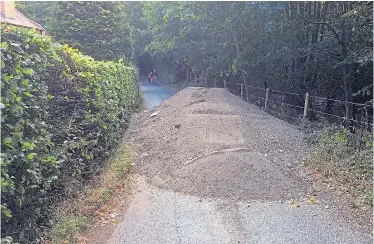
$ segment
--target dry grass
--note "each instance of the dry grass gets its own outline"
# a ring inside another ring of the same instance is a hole
[[[373,140],[371,134],[351,133],[345,129],[334,130],[330,128],[325,130],[322,134],[314,138],[315,143],[312,148],[310,155],[307,159],[306,166],[313,171],[315,171],[315,175],[321,175],[319,177],[327,189],[333,191],[341,205],[351,213],[356,216],[354,217],[361,225],[365,225],[369,230],[372,225],[371,214],[373,210],[373,170],[372,166],[373,158]]]
[[[308,159],[307,164],[314,167],[326,177],[331,179],[338,184],[341,184],[349,188],[352,193],[361,202],[356,202],[355,204],[372,206],[372,182],[373,172],[372,168],[373,154],[372,147],[373,145],[371,136],[367,136],[360,138],[356,138],[359,136],[349,133],[345,128],[337,131],[331,131],[325,130],[314,146],[310,156]]]
[[[129,145],[122,145],[110,159],[107,167],[101,175],[98,183],[92,186],[88,186],[77,198],[68,200],[62,203],[58,208],[56,213],[55,223],[50,234],[51,238],[51,243],[85,243],[85,239],[80,236],[90,225],[99,219],[104,219],[106,214],[111,214],[107,211],[105,211],[105,204],[117,195],[115,194],[119,192],[126,186],[126,175],[130,167],[133,160],[132,151]]]

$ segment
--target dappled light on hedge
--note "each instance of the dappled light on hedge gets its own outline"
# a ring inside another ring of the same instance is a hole
[[[47,217],[54,202],[71,194],[75,186],[98,171],[116,145],[129,122],[131,114],[137,109],[139,100],[138,75],[137,70],[128,63],[121,61],[115,62],[97,61],[66,45],[60,45],[49,38],[30,31],[14,28],[8,29],[3,26],[1,34],[2,38],[1,49],[2,128],[1,132],[2,144],[1,152],[2,162],[2,230],[3,234],[10,235],[16,240],[25,242],[42,238],[37,234],[50,224]]]

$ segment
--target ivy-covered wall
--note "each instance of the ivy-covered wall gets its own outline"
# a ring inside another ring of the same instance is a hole
[[[2,25],[1,38],[1,145],[2,237],[11,236],[17,241],[28,243],[32,240],[37,240],[40,229],[48,227],[51,207],[57,200],[73,193],[74,186],[96,173],[116,146],[128,124],[132,113],[137,109],[140,100],[137,69],[130,64],[122,61],[115,62],[97,61],[66,45],[60,45],[49,38],[33,32],[13,27],[9,30]]]

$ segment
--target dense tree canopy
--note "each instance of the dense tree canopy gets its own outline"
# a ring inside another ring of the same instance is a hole
[[[34,18],[45,26],[49,34],[53,36],[62,43],[66,43],[99,60],[112,60],[122,58],[132,58],[134,40],[133,29],[130,25],[125,6],[124,2],[82,2],[74,1],[72,2],[27,2],[20,5],[27,15]]]
[[[124,6],[121,2],[60,2],[54,10],[52,19],[49,24],[51,32],[57,39],[70,44],[91,56],[98,59],[116,59],[126,57],[131,57],[132,51],[133,39],[132,30],[127,20],[125,11],[123,10]]]
[[[282,2],[278,3],[246,2],[185,2],[165,3],[153,2],[144,5],[143,13],[148,22],[153,39],[145,48],[159,59],[162,67],[168,67],[172,79],[179,80],[184,79],[187,69],[201,76],[209,76],[209,80],[224,73],[233,79],[246,85],[274,88],[272,89],[295,91],[303,95],[307,91],[320,96],[344,100],[365,102],[373,98],[368,89],[372,84],[372,2]],[[353,105],[347,102],[344,115],[348,118],[353,118]],[[331,110],[333,106],[326,106],[326,110]]]
[[[29,14],[45,25],[48,31],[59,40],[80,48],[83,52],[100,59],[133,58],[143,70],[157,69],[166,82],[186,82],[187,71],[196,74],[197,78],[207,77],[207,85],[212,85],[215,78],[221,83],[223,78],[243,83],[247,92],[250,86],[297,92],[302,95],[306,92],[323,97],[363,103],[371,100],[372,80],[373,6],[372,2],[321,2],[134,2],[67,2],[45,3],[41,2],[25,3],[23,9]],[[351,103],[341,104],[344,108],[344,116],[351,119],[360,107],[354,107]],[[334,108],[333,103],[326,102],[323,110],[330,113]]]

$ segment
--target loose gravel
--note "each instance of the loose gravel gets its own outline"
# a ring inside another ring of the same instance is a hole
[[[134,117],[126,136],[133,147],[135,157],[132,175],[137,177],[131,196],[127,197],[128,208],[123,210],[121,219],[110,238],[102,237],[92,238],[92,243],[207,243],[256,243],[260,244],[279,243],[372,243],[372,237],[345,220],[338,210],[309,195],[311,188],[299,174],[303,158],[307,151],[307,145],[303,141],[303,134],[292,125],[271,116],[256,106],[247,103],[223,89],[186,88],[153,110],[140,113]]]
[[[133,124],[137,127],[129,130],[135,151],[138,155],[134,168],[135,172],[147,176],[154,185],[165,188],[200,196],[217,197],[225,197],[239,199],[256,199],[273,200],[288,199],[300,196],[306,193],[306,186],[295,173],[295,168],[300,165],[307,147],[303,141],[303,134],[290,124],[273,117],[257,107],[241,100],[224,89],[216,88],[207,89],[203,88],[186,88],[153,110],[138,114]],[[230,152],[230,149],[244,149],[239,152]],[[155,112],[160,112],[155,116],[150,116]]]

